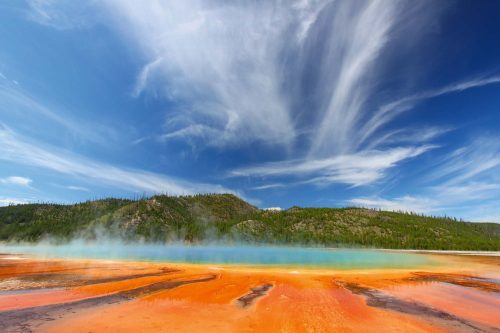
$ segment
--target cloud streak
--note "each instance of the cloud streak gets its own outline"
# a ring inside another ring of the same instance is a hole
[[[232,192],[222,186],[190,182],[154,173],[138,170],[122,168],[92,160],[64,150],[60,150],[53,147],[47,148],[32,143],[5,127],[0,127],[0,159],[18,164],[38,167],[62,174],[73,176],[98,183],[102,183],[116,187],[130,190],[151,193],[167,193],[173,195],[213,192]]]
[[[0,179],[0,182],[6,184],[10,184],[24,186],[28,186],[32,183],[32,179],[24,177],[18,176],[12,176],[8,177]]]
[[[327,101],[321,107],[324,114],[312,141],[311,154],[322,156],[351,151],[352,139],[358,129],[358,125],[365,107],[366,100],[371,94],[370,70],[389,38],[388,34],[396,21],[399,7],[397,2],[372,1],[363,3],[346,1],[341,3],[331,13],[329,18],[333,22],[330,28],[334,31],[328,35],[326,55],[321,63],[323,73],[320,85],[326,89],[323,93]]]
[[[437,161],[430,171],[421,178],[422,195],[408,195],[390,198],[385,198],[378,196],[353,198],[347,201],[348,204],[372,208],[378,208],[394,210],[412,211],[422,213],[434,213],[443,214],[452,212],[454,215],[461,216],[469,220],[478,221],[500,222],[500,213],[498,209],[498,198],[500,194],[500,141],[498,137],[478,137],[467,145],[452,151]]]
[[[443,209],[436,201],[426,197],[404,196],[391,199],[386,199],[376,196],[372,197],[364,197],[348,200],[348,204],[353,205],[358,207],[371,208],[393,211],[398,211],[422,213],[428,214],[440,211]]]
[[[87,188],[79,186],[70,185],[65,187],[66,188],[70,190],[77,191],[88,192],[92,192]]]
[[[323,186],[335,183],[340,183],[355,186],[367,185],[382,179],[388,169],[392,168],[406,160],[420,155],[436,147],[428,144],[420,147],[393,148],[387,151],[365,151],[355,154],[342,155],[326,159],[306,160],[300,160],[281,162],[274,162],[256,166],[237,169],[231,171],[230,176],[237,177],[277,177],[290,176],[302,179],[302,182]]]
[[[384,105],[378,109],[370,119],[364,125],[360,127],[359,132],[363,134],[356,144],[360,146],[373,136],[380,129],[402,113],[412,109],[420,102],[433,98],[448,94],[460,92],[470,89],[500,83],[500,76],[493,76],[489,77],[480,77],[467,80],[434,90],[431,90],[408,96]]]
[[[106,127],[100,124],[91,124],[81,119],[72,119],[68,112],[52,106],[19,87],[0,81],[0,99],[1,101],[0,110],[3,114],[3,122],[10,120],[11,123],[16,123],[29,124],[28,128],[33,132],[39,134],[40,130],[47,121],[53,129],[56,126],[60,127],[59,131],[63,130],[70,135],[82,140],[103,145],[109,144],[110,139],[114,137],[115,132],[112,128]],[[28,118],[27,114],[31,115]]]

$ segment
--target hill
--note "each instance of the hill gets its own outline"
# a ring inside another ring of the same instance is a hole
[[[241,242],[330,246],[348,246],[405,249],[491,250],[500,251],[500,225],[492,223],[469,223],[447,218],[440,218],[359,208],[307,208],[293,207],[284,211],[263,211],[230,194],[210,194],[174,197],[161,195],[139,200],[111,199],[96,200],[72,205],[48,204],[31,204],[0,207],[0,241],[26,241],[33,242],[48,238],[59,241],[66,241],[74,238],[97,239],[101,237],[117,237],[131,241],[141,240],[158,242],[173,241],[201,242],[206,241]]]

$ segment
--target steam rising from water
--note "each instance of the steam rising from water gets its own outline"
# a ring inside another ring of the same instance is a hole
[[[6,245],[0,246],[0,251],[4,253],[19,253],[32,255],[38,258],[65,258],[88,259],[127,260],[186,263],[264,265],[306,267],[325,267],[345,269],[354,268],[407,268],[432,264],[434,260],[427,256],[415,254],[390,252],[377,250],[309,248],[260,246],[237,246],[205,245],[189,246],[181,244],[125,244],[119,241],[111,241],[103,243],[90,243],[82,241],[74,241],[68,244],[56,245],[45,243],[40,243],[36,245]]]

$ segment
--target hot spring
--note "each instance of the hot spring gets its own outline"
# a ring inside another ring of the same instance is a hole
[[[266,246],[250,246],[202,245],[190,246],[179,244],[160,245],[156,244],[125,244],[118,242],[101,243],[97,244],[80,242],[74,242],[69,244],[59,245],[40,244],[36,245],[0,245],[0,251],[4,253],[25,254],[42,259],[49,258],[126,260],[201,264],[254,265],[298,267],[319,267],[345,269],[409,268],[433,264],[438,261],[430,256],[420,254],[381,250],[353,249],[306,248],[290,247]]]

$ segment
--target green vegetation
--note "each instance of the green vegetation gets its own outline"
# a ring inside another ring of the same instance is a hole
[[[139,200],[109,199],[90,201],[73,205],[33,204],[0,207],[0,241],[28,241],[33,242],[46,238],[58,241],[67,241],[76,237],[95,239],[102,237],[118,237],[132,241],[139,240],[161,242],[179,240],[195,243],[210,240],[229,242],[237,241],[263,243],[332,246],[353,246],[385,248],[471,250],[500,250],[500,225],[492,223],[470,223],[448,218],[429,217],[408,213],[399,213],[357,208],[307,208],[293,207],[284,211],[270,211],[260,210],[233,195],[227,193],[176,197],[161,195]]]

